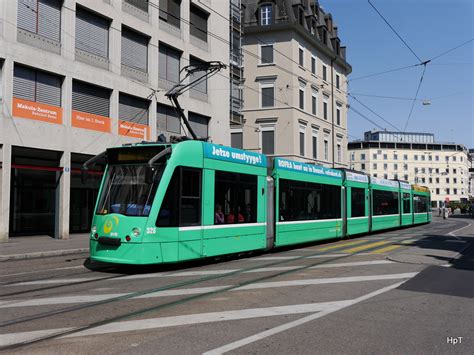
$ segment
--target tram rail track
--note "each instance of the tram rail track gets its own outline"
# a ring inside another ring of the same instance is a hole
[[[363,253],[369,252],[378,248],[377,246],[362,251],[317,261],[294,269],[277,272],[273,274],[250,279],[224,288],[191,296],[130,312],[74,328],[25,341],[0,347],[0,352],[16,349],[37,343],[77,333],[111,323],[167,308],[180,305],[189,302],[227,292],[237,288],[294,273],[319,265],[327,264],[336,261],[342,260],[349,257]],[[121,296],[90,303],[63,308],[58,310],[45,312],[0,323],[2,327],[14,325],[76,311],[121,301],[127,300],[151,293],[174,289],[185,286],[194,285],[212,280],[223,279],[251,271],[257,269],[290,263],[318,255],[329,255],[346,248],[343,244],[340,248],[335,248],[325,252],[317,251],[317,252],[292,258],[240,269],[228,273],[204,277],[193,280],[184,281],[150,289],[134,292]],[[400,233],[395,236],[389,236],[385,238],[380,238],[381,241],[389,241],[395,238],[394,243],[400,243],[404,240],[412,239],[412,237],[400,240],[400,236],[408,233]],[[361,243],[361,245],[369,245],[373,241],[367,241],[367,243]]]

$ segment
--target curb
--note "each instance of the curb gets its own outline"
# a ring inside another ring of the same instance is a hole
[[[67,255],[75,254],[79,254],[89,252],[89,248],[79,248],[75,249],[62,250],[50,251],[38,252],[23,254],[0,255],[0,262],[12,260],[22,260],[49,257]]]

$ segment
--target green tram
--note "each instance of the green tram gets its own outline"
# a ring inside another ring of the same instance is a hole
[[[97,200],[90,238],[90,254],[92,260],[114,263],[133,264],[170,263],[255,250],[267,250],[277,247],[327,239],[340,238],[373,231],[417,224],[431,221],[429,189],[396,181],[377,179],[350,171],[332,169],[279,158],[268,158],[264,155],[199,141],[189,141],[173,144],[139,144],[112,148],[92,159],[86,165],[106,156],[107,166]]]

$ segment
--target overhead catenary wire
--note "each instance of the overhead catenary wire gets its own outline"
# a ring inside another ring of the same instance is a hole
[[[371,2],[372,1],[368,0],[368,2],[372,8],[376,11],[383,20],[396,35],[410,51],[419,61],[420,63],[424,62],[422,60],[414,51],[408,44],[395,29],[388,21],[380,12]]]
[[[426,63],[423,68],[423,71],[418,84],[416,92],[415,97],[413,100],[409,114],[405,125],[404,130],[406,132],[414,107],[421,85],[423,81],[424,76],[426,69]]]

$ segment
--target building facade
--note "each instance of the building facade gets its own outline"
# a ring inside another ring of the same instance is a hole
[[[367,132],[363,135],[368,140],[350,142],[348,146],[349,154],[349,165],[351,169],[361,171],[372,176],[388,179],[398,179],[427,186],[431,190],[432,207],[441,207],[444,201],[464,201],[468,199],[469,179],[469,168],[468,151],[463,145],[451,143],[439,143],[435,141],[433,134],[419,133],[405,133],[381,131],[377,132]]]
[[[469,149],[469,196],[473,201],[474,199],[474,149]]]
[[[326,13],[319,5],[317,1],[299,0],[283,1],[269,1],[245,0],[243,55],[245,64],[245,82],[243,87],[244,109],[244,124],[232,126],[231,135],[234,146],[267,154],[288,157],[292,159],[333,167],[347,167],[347,93],[346,78],[352,69],[346,60],[346,48],[341,46],[337,28],[330,13]]]
[[[100,166],[93,171],[89,180],[83,184],[80,178],[80,168],[83,162],[111,146],[144,141],[155,141],[160,134],[167,136],[186,134],[164,93],[179,81],[179,70],[185,66],[213,60],[229,63],[229,3],[215,0],[102,0],[2,0],[0,7],[0,241],[7,241],[9,236],[35,234],[53,235],[58,238],[67,238],[70,232],[88,232],[101,172]],[[180,97],[180,102],[196,134],[217,143],[230,145],[229,116],[229,75],[214,76],[196,86]]]

